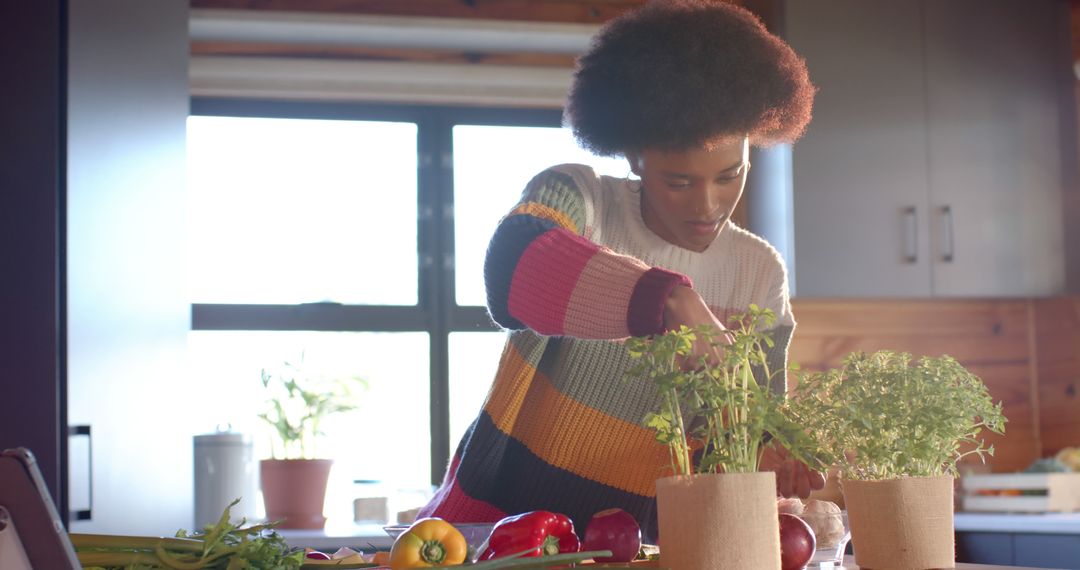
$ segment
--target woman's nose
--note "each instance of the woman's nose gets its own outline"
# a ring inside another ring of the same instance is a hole
[[[722,199],[720,191],[711,185],[705,185],[698,190],[695,196],[694,205],[695,214],[712,214],[718,210]]]

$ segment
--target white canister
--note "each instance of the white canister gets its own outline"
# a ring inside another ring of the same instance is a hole
[[[258,500],[257,464],[254,459],[252,438],[244,434],[232,432],[220,432],[194,436],[194,488],[195,509],[194,528],[200,529],[209,524],[216,524],[226,507],[236,498],[242,500],[230,510],[232,523],[244,518],[250,521],[255,519]]]

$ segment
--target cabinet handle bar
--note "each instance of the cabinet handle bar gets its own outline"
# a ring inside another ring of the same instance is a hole
[[[916,207],[910,206],[903,210],[904,222],[904,231],[905,253],[904,258],[907,263],[914,264],[918,262],[918,233]]]
[[[953,213],[950,205],[946,205],[941,208],[942,220],[942,262],[951,263],[954,261],[954,242]]]

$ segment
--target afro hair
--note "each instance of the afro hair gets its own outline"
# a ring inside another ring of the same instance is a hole
[[[612,20],[599,31],[588,51],[579,58],[564,114],[581,146],[599,155],[612,156],[648,149],[677,150],[706,146],[723,138],[748,135],[752,144],[760,146],[796,140],[809,122],[815,90],[809,79],[805,62],[782,40],[768,32],[760,20],[746,9],[717,0],[658,0]]]

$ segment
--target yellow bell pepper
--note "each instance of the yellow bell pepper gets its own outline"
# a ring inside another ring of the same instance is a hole
[[[464,562],[467,554],[467,543],[463,535],[453,525],[439,518],[425,518],[415,522],[395,540],[390,553],[390,566],[393,570],[456,565]]]

